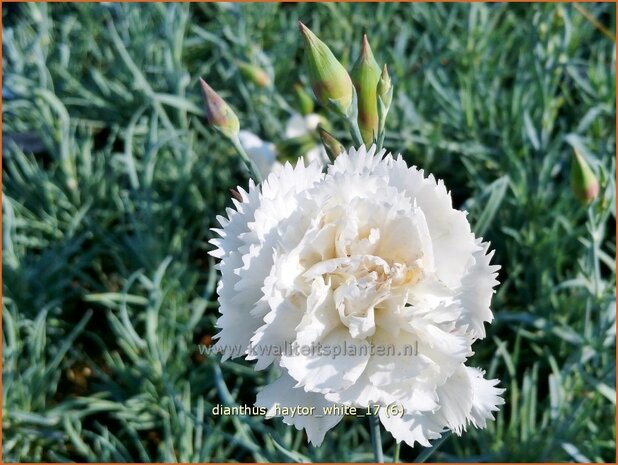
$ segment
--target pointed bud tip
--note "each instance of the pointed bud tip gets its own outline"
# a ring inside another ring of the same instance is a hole
[[[311,47],[319,47],[324,45],[320,38],[308,27],[303,23],[299,21],[299,28],[307,44]]]
[[[239,121],[237,116],[225,101],[209,86],[205,80],[200,77],[200,83],[203,93],[206,116],[209,124],[229,138],[233,138],[237,136],[239,129]]]
[[[209,111],[211,106],[215,105],[219,105],[222,99],[214,90],[204,79],[200,77],[199,79],[207,111]]]
[[[392,89],[392,85],[389,73],[386,64],[384,64],[379,80],[378,85],[378,93],[382,98],[386,98],[388,93]]]
[[[306,37],[309,37],[312,32],[303,22],[299,20],[298,23],[300,32]]]
[[[317,36],[303,23],[299,20],[299,28],[304,38],[307,42],[313,46],[315,46],[316,42],[320,42]]]
[[[588,204],[598,196],[600,190],[600,186],[596,176],[588,164],[584,156],[576,148],[573,153],[574,160],[571,170],[571,186],[575,197],[583,203]]]
[[[207,94],[214,92],[214,91],[201,76],[199,79],[201,87],[204,93]]]
[[[361,49],[360,59],[367,60],[374,60],[373,53],[368,39],[367,34],[363,34]]]

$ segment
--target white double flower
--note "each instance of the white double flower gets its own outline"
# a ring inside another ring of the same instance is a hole
[[[415,168],[408,167],[402,158],[362,148],[341,154],[324,174],[320,163],[305,164],[302,158],[293,168],[289,163],[272,172],[259,187],[251,184],[225,218],[219,217],[222,228],[216,230],[221,237],[212,240],[222,275],[218,290],[220,306],[218,345],[250,347],[323,344],[358,348],[339,357],[325,356],[319,352],[251,351],[246,357],[256,361],[256,369],[261,370],[275,363],[281,371],[281,377],[258,393],[256,405],[267,408],[273,416],[282,407],[311,406],[321,409],[335,405],[358,406],[401,404],[403,416],[388,416],[386,408],[379,411],[382,424],[399,442],[427,444],[447,430],[460,434],[470,424],[482,428],[503,402],[497,380],[486,380],[481,370],[464,365],[475,341],[485,336],[484,323],[492,321],[490,305],[498,267],[491,265],[487,245],[473,235],[465,213],[453,208],[451,198],[443,183]],[[341,420],[341,415],[289,416],[284,421],[306,430],[310,441],[320,445],[326,432]],[[379,354],[366,347],[391,344],[402,350]],[[416,346],[419,352],[411,356],[406,347]]]

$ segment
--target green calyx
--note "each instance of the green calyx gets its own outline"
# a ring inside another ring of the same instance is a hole
[[[318,127],[318,131],[323,145],[330,159],[333,160],[339,155],[343,152],[345,152],[345,147],[329,132],[320,125]]]
[[[385,63],[379,79],[377,87],[377,95],[381,100],[385,108],[389,108],[392,101],[392,97],[393,89],[389,73]]]
[[[361,53],[351,72],[352,81],[356,89],[358,101],[358,123],[363,141],[366,145],[370,145],[377,137],[379,124],[378,106],[377,97],[377,89],[381,74],[380,68],[374,57],[366,35],[364,35],[362,45]]]

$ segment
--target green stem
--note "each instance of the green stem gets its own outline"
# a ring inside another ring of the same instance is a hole
[[[385,136],[385,129],[383,128],[379,133],[377,143],[377,152],[379,152],[383,147]]]
[[[262,177],[258,167],[250,156],[246,152],[240,143],[238,137],[229,139],[231,142],[235,149],[242,159],[254,180],[258,183],[262,183]]]
[[[384,458],[382,446],[379,417],[374,414],[370,414],[369,417],[370,428],[372,443],[373,450],[376,463],[384,463]]]
[[[591,253],[592,267],[594,274],[594,288],[595,298],[599,299],[601,292],[601,276],[598,249],[600,248],[600,232],[592,210],[589,206],[588,211],[588,220],[590,225],[591,239]]]
[[[401,445],[401,442],[397,442],[395,446],[395,448],[393,456],[393,463],[398,463],[399,461]]]
[[[448,432],[434,442],[432,446],[424,449],[417,457],[414,462],[417,463],[424,463],[450,436],[451,432]]]
[[[364,144],[358,122],[358,102],[356,90],[353,86],[352,90],[353,92],[351,107],[346,109],[341,108],[336,101],[331,101],[332,106],[338,114],[343,116],[349,128],[354,144],[357,148]]]
[[[376,143],[378,151],[382,150],[384,142],[386,131],[386,120],[390,107],[390,101],[388,106],[385,105],[381,97],[378,97],[378,134]],[[391,87],[389,101],[392,97],[392,89]]]
[[[346,119],[349,126],[351,136],[355,145],[357,148],[363,145],[363,141],[359,126],[356,117],[353,116]]]

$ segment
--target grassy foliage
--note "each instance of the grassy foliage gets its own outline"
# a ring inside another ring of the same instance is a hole
[[[3,4],[3,461],[372,461],[367,423],[348,417],[329,434],[321,449],[307,446],[304,434],[277,421],[253,417],[214,417],[213,404],[253,404],[257,390],[274,374],[253,371],[251,364],[200,356],[195,345],[210,341],[217,313],[214,263],[207,255],[214,217],[230,204],[229,189],[247,181],[234,152],[204,127],[197,78],[203,75],[237,109],[243,127],[277,143],[294,104],[292,87],[302,72],[298,18],[310,26],[349,67],[358,53],[362,32],[368,32],[378,62],[388,62],[396,89],[385,146],[444,179],[458,206],[468,210],[475,231],[493,242],[502,283],[493,303],[496,318],[485,341],[477,343],[474,363],[502,380],[507,403],[490,428],[446,439],[431,461],[613,461],[615,452],[615,45],[609,38],[615,15],[614,5],[598,4],[575,5],[332,4]],[[601,196],[589,207],[580,206],[569,191],[568,176],[573,147],[580,148],[601,180]],[[236,59],[257,63],[275,77],[276,89],[260,90],[239,76]],[[413,460],[422,450],[402,446],[401,459]],[[383,434],[386,455],[393,455],[394,440]]]

